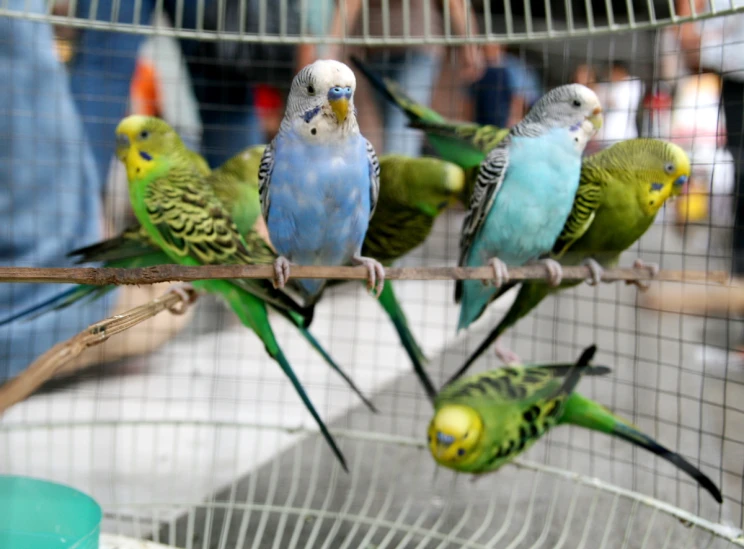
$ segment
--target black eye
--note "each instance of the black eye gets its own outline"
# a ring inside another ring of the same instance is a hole
[[[674,171],[674,164],[670,163],[667,163],[664,168],[666,173],[669,174],[673,173]]]
[[[577,99],[574,99],[573,102],[573,106],[579,108],[577,107],[581,107],[581,101]]]
[[[313,95],[315,94],[315,90],[313,86],[308,84],[307,89],[308,94]]]
[[[140,132],[139,137],[142,140],[144,140],[148,138],[150,134],[147,130],[144,130]]]
[[[457,451],[458,456],[463,456],[465,453],[465,449],[461,448]]]

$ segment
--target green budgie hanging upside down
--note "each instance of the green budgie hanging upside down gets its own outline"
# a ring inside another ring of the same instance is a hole
[[[226,264],[256,264],[257,260],[212,186],[194,168],[178,135],[164,121],[151,117],[129,116],[117,126],[117,156],[126,166],[131,201],[136,217],[154,243],[164,251],[173,262],[185,265]],[[273,288],[269,281],[240,279],[236,280],[207,280],[193,282],[194,288],[219,295],[226,301],[244,325],[252,329],[262,341],[268,354],[277,362],[288,377],[344,469],[346,465],[343,455],[317,412],[279,346],[268,319],[267,304],[271,305],[303,331],[310,319],[313,311],[299,307],[287,294]]]
[[[600,283],[603,269],[616,267],[622,253],[639,240],[651,226],[659,210],[669,198],[678,195],[688,180],[691,168],[689,158],[678,145],[651,139],[634,139],[618,143],[583,160],[579,186],[570,215],[550,254],[563,265],[588,265],[592,273],[591,284]],[[555,288],[538,281],[527,281],[522,283],[515,300],[501,321],[488,335],[450,380],[456,379],[465,372],[486,349],[505,331],[526,315],[546,297],[558,291],[577,286],[582,281],[568,281]],[[497,355],[507,363],[521,363],[520,358],[510,350],[497,346]],[[496,300],[518,283],[511,283],[501,287],[491,300]],[[634,264],[636,268],[648,266],[639,259]],[[651,265],[655,271],[659,266]]]
[[[585,350],[576,364],[560,364],[537,366],[505,367],[462,379],[444,387],[435,400],[435,413],[428,428],[428,447],[437,464],[465,473],[482,474],[497,470],[528,449],[552,427],[562,424],[571,424],[615,436],[647,450],[671,463],[689,475],[711,494],[719,504],[723,501],[720,491],[709,478],[680,455],[669,450],[599,404],[573,391],[583,375],[603,375],[609,373],[609,368],[588,365],[596,351],[595,345]]]

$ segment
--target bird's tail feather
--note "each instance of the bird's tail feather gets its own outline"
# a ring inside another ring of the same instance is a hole
[[[627,423],[599,404],[575,393],[570,396],[561,419],[561,423],[569,423],[613,435],[649,451],[663,459],[671,463],[694,479],[698,484],[710,493],[718,503],[722,503],[722,496],[719,489],[708,477],[679,454],[666,448],[648,436],[639,431],[636,427]]]
[[[323,436],[339,461],[344,471],[348,472],[348,467],[345,459],[335,440],[317,411],[279,346],[269,322],[265,304],[250,293],[241,291],[236,286],[219,284],[225,281],[210,281],[211,288],[222,288],[221,293],[244,325],[254,330],[264,344],[266,351],[280,366],[282,370],[289,379],[305,406],[316,422]]]
[[[405,314],[396,298],[392,284],[386,283],[379,297],[379,302],[393,323],[398,334],[399,338],[411,361],[415,372],[421,383],[423,388],[430,400],[433,400],[437,392],[435,387],[425,370],[424,365],[427,360],[411,331],[408,325]]]
[[[63,291],[38,304],[32,306],[20,311],[0,320],[0,327],[18,320],[24,320],[29,321],[49,312],[65,308],[86,298],[94,299],[103,295],[115,289],[115,286],[108,286],[78,285]]]
[[[363,73],[373,87],[385,97],[389,101],[393,103],[403,110],[410,121],[422,120],[427,121],[439,121],[444,122],[445,120],[441,115],[432,109],[416,101],[403,91],[398,84],[394,81],[378,74],[372,68],[357,57],[352,55],[351,58],[352,63]]]

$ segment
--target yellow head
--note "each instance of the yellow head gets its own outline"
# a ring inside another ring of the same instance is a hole
[[[176,155],[186,155],[187,151],[178,134],[164,120],[154,117],[139,115],[132,115],[123,119],[116,128],[116,156],[125,165],[129,182],[146,177],[157,166],[163,164],[155,161],[165,158],[172,158]]]
[[[428,442],[430,451],[435,460],[441,465],[456,469],[466,466],[474,461],[478,456],[479,443],[482,437],[484,426],[480,415],[471,407],[459,405],[446,405],[438,409],[429,425],[428,434]]]
[[[654,216],[663,205],[668,198],[679,195],[682,191],[690,176],[691,171],[690,160],[682,148],[672,143],[648,139],[623,142],[639,145],[629,157],[628,175],[637,182],[639,205],[645,215]]]

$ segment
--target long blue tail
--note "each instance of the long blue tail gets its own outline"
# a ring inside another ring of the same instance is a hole
[[[116,287],[103,287],[88,285],[80,285],[68,289],[40,303],[20,311],[0,320],[0,327],[22,319],[27,320],[31,320],[48,312],[64,308],[87,297],[94,298],[99,297]]]

